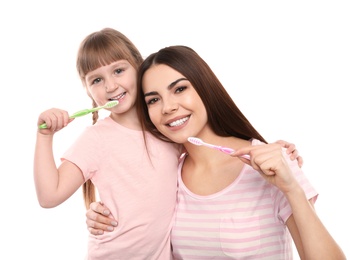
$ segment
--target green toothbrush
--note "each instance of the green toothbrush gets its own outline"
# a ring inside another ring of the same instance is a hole
[[[114,106],[118,105],[119,102],[116,100],[112,100],[114,101],[107,102],[105,105],[89,109],[87,109],[81,110],[76,112],[71,115],[70,114],[70,118],[74,118],[83,116],[101,109],[114,107]],[[47,128],[47,127],[46,123],[44,123],[39,126],[40,129],[44,129]]]

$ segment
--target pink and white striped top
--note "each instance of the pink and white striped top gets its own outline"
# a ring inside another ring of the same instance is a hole
[[[178,169],[178,203],[171,237],[174,259],[198,259],[202,260],[209,259],[270,259],[293,259],[292,241],[285,223],[292,213],[288,201],[280,190],[267,182],[251,166],[245,165],[237,179],[225,189],[217,193],[207,196],[201,196],[194,194],[186,188],[181,178],[181,171],[184,160],[183,156]],[[295,161],[292,161],[285,155],[297,179],[303,188],[308,199],[312,198],[316,201],[317,193]],[[258,140],[253,140],[253,145],[260,144]]]

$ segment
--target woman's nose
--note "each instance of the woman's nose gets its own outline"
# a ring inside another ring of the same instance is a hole
[[[174,112],[178,110],[179,106],[178,103],[171,102],[167,102],[163,104],[162,114],[169,114]]]

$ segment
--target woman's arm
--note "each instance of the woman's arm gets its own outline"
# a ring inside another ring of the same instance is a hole
[[[286,223],[298,251],[300,259],[322,259],[343,260],[347,259],[339,246],[327,230],[315,212],[312,202],[308,201],[301,187],[294,190],[294,191],[286,195],[289,202],[292,208],[293,215],[288,219]]]
[[[278,188],[284,193],[292,209],[292,216],[288,219],[287,224],[300,255],[301,259],[346,259],[344,254],[341,249],[329,233],[317,215],[312,205],[308,200],[303,189],[297,180],[290,167],[284,155],[283,149],[277,144],[267,144],[263,145],[259,145],[246,147],[238,150],[230,156],[236,156],[246,163],[252,166],[255,170],[259,171],[264,179]],[[240,157],[245,154],[250,154],[250,161]]]
[[[113,231],[114,229],[118,224],[116,220],[112,217],[108,208],[103,205],[103,203],[99,202],[94,202],[90,204],[90,208],[86,213],[86,221],[87,227],[90,233],[94,235],[100,235],[104,233],[104,231]]]

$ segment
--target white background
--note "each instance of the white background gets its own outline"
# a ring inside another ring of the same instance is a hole
[[[42,209],[37,202],[33,180],[33,152],[35,140],[37,118],[40,112],[52,107],[60,107],[72,112],[90,107],[90,101],[83,90],[75,68],[75,59],[79,43],[87,34],[105,27],[112,27],[119,30],[129,37],[145,56],[165,46],[178,44],[187,45],[193,48],[207,61],[243,112],[269,142],[282,139],[295,143],[305,162],[303,169],[320,194],[316,206],[319,216],[346,253],[350,257],[350,246],[348,236],[350,231],[349,194],[349,138],[350,34],[350,7],[348,1],[190,1],[102,1],[22,1],[1,1],[0,31],[1,113],[1,207],[0,218],[2,242],[0,253],[0,259],[83,259],[86,251],[86,236],[85,213],[81,189],[61,205],[53,209]],[[77,120],[55,136],[54,148],[57,159],[82,130],[86,126],[91,124],[90,115]]]

